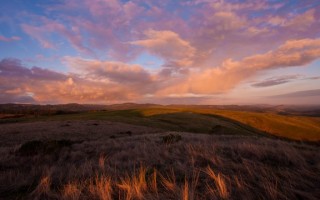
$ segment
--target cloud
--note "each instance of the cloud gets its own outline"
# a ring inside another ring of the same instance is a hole
[[[83,44],[83,39],[80,32],[78,28],[74,27],[70,29],[67,29],[65,25],[56,21],[43,17],[38,20],[43,23],[40,25],[36,25],[22,24],[21,27],[29,36],[34,38],[39,41],[41,45],[45,48],[49,48],[53,49],[57,48],[56,44],[52,41],[52,34],[59,34],[65,37],[70,43],[74,48],[81,52],[89,55],[93,55],[93,53],[89,48],[84,45]]]
[[[281,75],[283,76],[278,76],[270,78],[260,81],[256,82],[252,84],[251,85],[251,86],[256,87],[267,87],[274,86],[291,82],[297,80],[319,80],[320,78],[320,77],[317,76],[307,77],[300,75]]]
[[[297,30],[303,30],[307,27],[311,25],[315,22],[316,18],[315,17],[315,9],[311,9],[299,15],[295,15],[291,18],[273,18],[275,19],[270,21],[275,23],[273,23],[273,24],[288,28],[293,28]],[[276,20],[277,19],[279,20]]]
[[[183,80],[171,85],[159,92],[161,94],[181,94],[185,93],[208,94],[226,92],[234,88],[240,83],[262,71],[286,67],[303,66],[312,62],[320,57],[320,39],[302,39],[300,40],[291,40],[280,46],[275,51],[270,51],[264,54],[260,54],[246,57],[239,61],[234,61],[230,59],[224,61],[221,66],[204,70],[198,72],[190,73],[190,75]]]
[[[128,83],[132,84],[136,83],[143,84],[148,84],[152,82],[152,77],[142,66],[133,64],[132,65],[124,63],[119,62],[105,61],[84,59],[77,57],[66,57],[62,60],[75,71],[97,80],[104,80],[106,79],[115,82],[123,84],[128,84]]]
[[[301,75],[283,75],[285,76],[280,76],[271,78],[258,82],[255,83],[250,86],[257,87],[268,87],[282,84],[290,82],[297,79],[301,78]]]
[[[281,45],[276,49],[263,54],[249,56],[237,61],[231,59],[225,60],[219,67],[203,68],[191,68],[188,73],[172,74],[172,72],[163,71],[170,68],[164,68],[158,72],[151,73],[143,68],[143,66],[113,61],[105,61],[90,59],[85,59],[78,57],[64,57],[63,62],[67,64],[71,69],[71,73],[61,73],[39,67],[34,67],[28,68],[22,65],[21,60],[11,59],[5,59],[0,62],[0,88],[2,102],[6,99],[32,99],[37,102],[53,102],[60,103],[62,102],[105,103],[147,99],[151,95],[154,99],[177,98],[182,98],[199,99],[214,95],[226,93],[257,74],[266,70],[297,66],[303,66],[319,58],[320,58],[320,39],[302,39],[300,40],[290,40]],[[274,77],[273,78],[254,84],[255,87],[263,87],[285,83],[301,77],[297,75]],[[155,45],[152,39],[151,46]]]
[[[22,24],[21,27],[24,31],[26,33],[31,37],[36,39],[42,46],[42,47],[47,48],[55,48],[55,46],[48,38],[48,33],[46,33],[45,28],[30,26],[32,25]]]
[[[313,90],[309,90],[299,91],[283,94],[271,96],[269,97],[273,98],[296,98],[303,97],[307,98],[310,97],[319,96],[320,98],[320,89],[317,89]]]
[[[21,40],[21,38],[16,36],[8,37],[7,37],[0,35],[0,41],[9,42]]]
[[[60,16],[53,19],[49,15],[45,16],[39,16],[29,15],[30,22],[24,22],[21,26],[24,31],[29,35],[39,41],[42,47],[52,49],[59,49],[55,43],[57,36],[64,38],[72,47],[83,55],[90,56],[96,58],[95,51],[100,55],[102,50],[105,55],[111,56],[115,60],[123,60],[127,61],[136,57],[136,48],[134,48],[126,42],[132,39],[136,34],[135,27],[131,25],[139,21],[140,16],[144,11],[144,7],[140,6],[132,1],[124,2],[116,0],[109,1],[93,0],[85,0],[80,4],[75,0],[71,0],[57,4],[52,4],[44,9],[49,13],[54,13]],[[72,13],[77,13],[75,17]]]
[[[31,97],[33,96],[23,95],[18,95],[4,94],[0,94],[0,102],[3,103],[34,103],[32,104],[38,103]]]
[[[192,66],[194,57],[196,52],[196,49],[190,45],[189,41],[184,40],[176,33],[172,31],[157,31],[152,29],[145,32],[147,39],[130,42],[130,44],[137,45],[141,46],[147,49],[150,53],[160,57],[166,60],[169,65],[179,67]]]
[[[308,77],[304,79],[306,80],[319,80],[320,78],[320,76],[312,76],[314,77]]]
[[[67,76],[63,74],[55,72],[51,70],[37,67],[27,68],[23,66],[22,65],[21,61],[17,59],[3,59],[0,63],[0,70],[1,76],[8,78],[12,77],[13,78],[21,76],[21,79],[30,79],[37,80],[42,81],[40,80],[47,81],[53,81],[57,80],[58,81],[64,80],[68,77]]]
[[[71,0],[43,6],[48,15],[40,16],[34,15],[23,22],[21,27],[26,33],[37,40],[44,48],[63,48],[56,45],[57,36],[64,38],[72,47],[83,55],[97,59],[106,57],[111,60],[125,62],[132,61],[141,54],[142,48],[166,60],[165,67],[186,66],[201,67],[210,65],[217,65],[229,56],[239,58],[272,49],[287,40],[308,37],[318,37],[320,25],[318,18],[319,12],[315,9],[316,3],[312,1],[292,5],[289,1],[285,2],[273,1],[255,1],[251,0],[237,1],[226,0],[222,1],[209,1],[205,0],[193,1],[161,1],[146,1],[136,0],[130,1],[110,0],[106,1],[96,0],[85,0],[80,4],[75,0]]]
[[[4,103],[8,102],[31,103],[29,102],[46,103],[68,103],[72,102],[85,103],[106,103],[126,101],[142,96],[136,91],[132,90],[128,87],[114,83],[86,79],[73,74],[64,74],[37,67],[28,68],[22,65],[20,60],[12,59],[3,59],[0,63],[0,102]]]
[[[299,40],[290,40],[288,41],[277,49],[264,54],[251,56],[245,58],[239,62],[235,62],[230,60],[225,64],[225,68],[241,68],[243,65],[250,69],[256,70],[271,69],[283,67],[302,66],[308,64],[316,59],[320,58],[320,39],[301,39]]]
[[[81,3],[76,0],[69,0],[56,3],[41,3],[45,15],[27,9],[15,23],[21,29],[43,47],[43,55],[57,55],[69,68],[70,72],[60,73],[40,67],[26,67],[17,61],[6,61],[2,63],[2,91],[12,95],[30,96],[37,101],[45,102],[50,98],[65,101],[75,101],[79,99],[84,102],[96,102],[112,100],[139,99],[149,95],[159,98],[176,96],[186,98],[188,94],[202,96],[197,99],[214,94],[222,94],[233,90],[243,83],[267,70],[275,70],[286,67],[305,66],[319,58],[320,54],[320,31],[319,10],[315,1],[306,1],[293,4],[289,1],[262,1],[248,0],[242,1],[224,0],[214,1],[206,0],[184,1],[152,1],[134,0],[130,1],[112,0],[85,0]],[[291,82],[294,78],[280,76],[254,83],[253,87],[264,87]],[[149,71],[150,67],[131,63],[146,63],[155,56],[161,59],[162,66]],[[19,38],[0,36],[0,41],[12,41]],[[145,51],[154,56],[145,56]],[[46,96],[45,91],[52,93]]]

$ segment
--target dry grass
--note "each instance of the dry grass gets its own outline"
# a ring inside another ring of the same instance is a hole
[[[141,167],[138,173],[139,174],[135,174],[131,177],[128,176],[120,181],[121,182],[116,185],[118,186],[120,190],[124,191],[124,196],[126,200],[137,199],[143,199],[144,197],[144,193],[145,193],[147,189],[146,174],[146,169],[143,167]]]
[[[169,175],[168,173],[166,176],[166,177],[162,175],[160,175],[161,179],[161,182],[164,187],[167,191],[173,192],[177,192],[176,191],[177,188],[175,175],[173,170],[171,170]]]
[[[158,184],[157,179],[158,181],[157,175],[157,171],[158,170],[154,169],[152,175],[150,179],[149,186],[150,190],[156,194],[158,194]]]
[[[51,187],[51,179],[49,175],[42,177],[39,182],[39,183],[36,187],[33,192],[31,192],[30,196],[35,199],[42,199],[47,198],[51,196],[52,196]]]
[[[225,180],[220,173],[217,174],[208,166],[205,171],[206,173],[214,182],[215,187],[208,185],[208,190],[211,194],[215,196],[217,193],[219,197],[223,199],[227,199],[229,196],[229,194],[226,181]]]
[[[190,199],[189,190],[189,184],[186,178],[185,179],[184,186],[183,184],[181,191],[182,189],[182,200],[189,200]]]
[[[178,107],[162,108],[164,107],[144,108],[139,110],[143,115],[148,117],[160,115],[188,112],[191,113],[203,114],[207,115],[220,116],[230,119],[269,133],[274,135],[297,140],[320,141],[320,117],[294,116],[283,115],[267,112],[263,113],[259,112],[215,109],[202,108],[182,107]]]
[[[211,199],[320,199],[319,189],[320,163],[319,146],[251,136],[219,136],[179,132],[182,140],[163,144],[163,137],[172,134],[179,134],[171,132],[156,132],[118,136],[119,128],[114,131],[110,128],[104,133],[95,133],[90,129],[86,130],[92,134],[82,135],[77,132],[61,134],[48,131],[42,135],[22,132],[13,136],[9,133],[0,135],[0,199],[61,199],[68,200],[99,199],[103,200],[118,199],[124,200],[149,199],[177,199],[186,200]],[[45,144],[51,144],[50,140],[58,141],[63,139],[72,141],[70,146],[53,146],[60,151],[52,151],[34,152],[30,154],[21,154],[20,149],[32,138],[37,141],[42,141],[45,135]],[[134,130],[127,126],[125,131]],[[116,138],[109,137],[116,134]],[[75,126],[70,122],[70,127]],[[84,142],[72,142],[81,140]]]
[[[80,183],[74,182],[72,183],[67,183],[67,184],[63,186],[62,193],[61,195],[63,199],[68,200],[78,200],[80,198],[81,192],[81,187]]]
[[[94,180],[90,180],[89,182],[89,186],[88,187],[91,195],[96,198],[98,199],[105,200],[111,200],[112,198],[112,194],[113,190],[112,189],[112,185],[111,178],[105,175],[106,176],[96,176]]]

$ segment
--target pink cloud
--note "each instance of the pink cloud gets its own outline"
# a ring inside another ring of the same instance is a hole
[[[153,82],[153,78],[149,72],[145,70],[142,66],[133,64],[132,65],[124,63],[119,62],[105,61],[84,59],[77,57],[65,57],[63,60],[67,65],[71,67],[74,71],[79,73],[80,75],[84,75],[93,79],[100,80],[105,80],[115,82],[122,84],[149,84]]]
[[[316,22],[315,14],[315,10],[313,9],[311,9],[307,11],[306,12],[299,15],[297,15],[292,18],[287,20],[281,24],[282,26],[287,27],[291,27],[299,30],[300,29],[304,30],[305,28],[310,26],[311,25]]]
[[[21,40],[21,38],[16,36],[8,37],[7,37],[0,35],[0,41],[9,42]]]
[[[232,90],[249,78],[268,70],[296,66],[304,66],[319,58],[319,39],[313,39],[319,37],[320,30],[319,9],[309,6],[312,1],[300,2],[296,10],[292,10],[291,4],[287,2],[274,3],[269,1],[257,1],[253,0],[241,1],[216,1],[202,0],[181,2],[177,1],[151,1],[134,0],[130,1],[110,0],[85,0],[82,4],[75,0],[70,0],[55,7],[51,6],[45,11],[54,13],[55,18],[34,16],[32,20],[21,25],[22,29],[29,35],[35,39],[45,48],[60,48],[55,40],[57,36],[64,39],[81,55],[77,57],[64,56],[64,63],[70,67],[73,79],[68,79],[69,74],[61,80],[57,80],[56,86],[48,82],[42,84],[59,94],[68,95],[58,85],[72,87],[74,96],[81,96],[81,88],[89,94],[89,89],[83,84],[102,86],[97,88],[97,93],[102,95],[94,98],[102,100],[104,93],[102,88],[112,86],[115,100],[118,93],[119,99],[132,98],[142,98],[146,95],[201,95],[223,93]],[[160,68],[150,72],[145,66],[131,64],[142,52],[147,52],[161,59],[164,63]],[[43,69],[33,68],[33,73],[38,73],[41,77],[50,76]],[[30,79],[38,83],[39,79],[33,75]],[[127,90],[129,96],[119,94]],[[35,96],[39,98],[39,92],[34,92]],[[20,86],[20,90],[13,89],[9,91],[22,91]],[[93,94],[87,95],[93,99]],[[85,102],[86,95],[82,95]]]
[[[21,25],[22,29],[29,35],[39,41],[44,48],[57,48],[57,47],[51,39],[52,34],[57,33],[65,37],[72,45],[75,48],[79,51],[88,54],[92,55],[92,51],[88,48],[83,45],[83,40],[81,35],[79,31],[80,30],[75,27],[71,28],[71,30],[67,29],[63,24],[53,20],[43,17],[41,21],[42,21],[43,24],[39,26],[24,24]]]
[[[96,81],[83,78],[76,75],[69,74],[69,75],[56,72],[36,67],[29,69],[23,66],[19,60],[4,59],[0,63],[0,100],[2,103],[9,102],[17,102],[21,103],[25,102],[50,103],[66,103],[70,102],[89,103],[87,102],[96,103],[105,103],[126,101],[137,98],[141,95],[127,87],[113,83],[108,83],[101,81]]]
[[[320,13],[315,9],[306,8],[305,11],[293,12],[287,10],[285,3],[275,4],[264,1],[246,1],[242,3],[237,3],[226,1],[207,1],[198,3],[201,9],[195,11],[196,13],[189,20],[190,27],[192,35],[187,40],[199,51],[198,55],[203,55],[203,59],[208,60],[215,65],[219,65],[222,61],[228,57],[235,57],[239,58],[248,56],[257,52],[264,52],[275,48],[280,44],[288,40],[319,37],[320,25],[319,21],[315,20]],[[260,14],[254,17],[249,16],[252,14],[256,15],[259,10]],[[279,8],[283,9],[280,12]]]
[[[74,57],[65,57],[64,62],[71,67],[72,73],[65,74],[37,67],[27,68],[23,66],[19,60],[4,59],[0,63],[0,101],[5,102],[5,99],[18,101],[20,99],[42,103],[50,102],[61,103],[75,102],[84,103],[106,103],[128,101],[142,101],[147,99],[188,98],[195,99],[208,98],[213,95],[226,93],[257,74],[267,70],[286,67],[303,66],[319,58],[320,58],[320,39],[302,39],[300,40],[290,40],[281,45],[276,49],[263,54],[257,54],[243,58],[237,61],[230,59],[223,62],[219,67],[203,68],[191,68],[189,73],[172,74],[169,76],[162,75],[163,71],[156,73],[151,73],[139,65],[122,63],[113,61],[104,61]],[[295,77],[286,77],[279,79],[269,81],[261,85],[279,84],[284,83]]]
[[[307,37],[318,37],[320,22],[316,20],[319,16],[317,9],[308,7],[311,1],[306,2],[305,5],[299,5],[301,9],[292,13],[286,2],[275,3],[277,2],[247,0],[243,2],[226,1],[209,1],[205,0],[178,2],[164,1],[146,1],[136,0],[123,2],[118,0],[86,0],[79,4],[76,0],[72,0],[46,8],[48,12],[58,13],[59,20],[49,20],[44,17],[38,18],[36,25],[24,24],[23,29],[32,37],[36,39],[46,48],[57,48],[50,34],[57,34],[65,38],[76,50],[85,55],[90,56],[102,55],[108,59],[127,62],[136,58],[142,51],[135,45],[130,45],[130,41],[137,42],[142,46],[142,41],[154,39],[148,31],[152,30],[163,31],[170,31],[178,35],[178,37],[188,43],[191,47],[196,49],[196,56],[192,59],[197,66],[214,62],[215,66],[228,57],[234,57],[241,58],[257,52],[262,52],[271,49],[288,40]],[[171,57],[167,65],[189,65],[190,58],[183,62],[173,62]],[[158,56],[165,56],[163,52],[149,47],[149,50]],[[167,9],[170,4],[176,4],[174,8]],[[244,44],[246,50],[243,52]]]
[[[320,58],[320,39],[303,39],[301,40],[291,40],[280,46],[276,50],[261,54],[246,57],[239,61],[234,61],[230,59],[224,61],[221,66],[204,70],[200,72],[190,73],[190,75],[163,89],[158,92],[159,95],[178,94],[194,93],[197,94],[210,94],[226,92],[234,88],[242,82],[262,71],[286,67],[303,66],[315,60]]]
[[[29,35],[39,41],[41,45],[45,48],[55,48],[55,45],[49,40],[45,29],[40,27],[36,27],[26,24],[22,24],[21,26],[24,31]]]
[[[189,41],[184,40],[176,33],[172,31],[156,31],[151,29],[145,32],[147,39],[130,42],[131,44],[145,47],[147,51],[164,59],[170,63],[174,63],[175,66],[192,66],[194,57],[196,52],[196,49],[190,45]]]

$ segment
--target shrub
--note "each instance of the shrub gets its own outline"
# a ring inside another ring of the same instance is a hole
[[[178,134],[170,134],[162,137],[162,142],[168,144],[175,143],[181,140],[182,140],[182,136]]]

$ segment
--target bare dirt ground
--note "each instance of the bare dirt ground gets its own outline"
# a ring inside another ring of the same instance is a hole
[[[170,132],[159,129],[113,122],[94,120],[60,121],[0,124],[0,199],[151,199],[300,199],[320,199],[320,161],[319,146],[255,136],[218,135],[200,134],[181,132]]]

